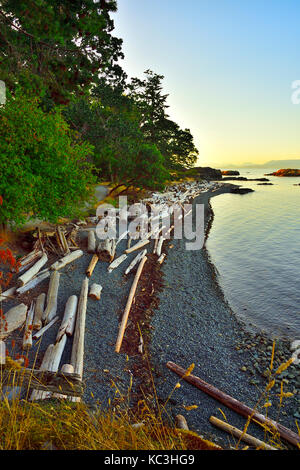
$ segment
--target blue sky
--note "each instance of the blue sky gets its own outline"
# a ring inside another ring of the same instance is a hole
[[[170,116],[183,127],[190,128],[200,152],[199,164],[223,166],[227,163],[237,164],[247,162],[262,163],[270,159],[300,158],[300,105],[293,105],[291,101],[291,83],[300,79],[300,0],[118,0],[118,12],[114,15],[115,27],[114,35],[123,38],[125,59],[121,64],[128,75],[142,77],[145,70],[149,68],[164,76],[164,91],[169,94]]]

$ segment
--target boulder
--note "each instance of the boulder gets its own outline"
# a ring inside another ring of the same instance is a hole
[[[287,169],[281,169],[275,172],[267,174],[265,174],[265,176],[269,176],[288,177],[300,177],[300,169],[293,169],[289,168]]]
[[[249,188],[237,187],[232,187],[230,192],[234,194],[246,194],[252,192],[254,192],[254,190]]]
[[[240,175],[239,171],[235,170],[225,170],[221,171],[222,175],[233,176],[238,176]]]

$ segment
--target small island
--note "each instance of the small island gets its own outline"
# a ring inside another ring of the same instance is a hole
[[[288,168],[290,169],[281,169],[275,172],[267,174],[264,175],[266,176],[270,176],[289,177],[300,177],[300,169],[292,169]]]

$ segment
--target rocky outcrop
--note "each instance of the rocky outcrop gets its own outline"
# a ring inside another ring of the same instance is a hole
[[[221,170],[212,168],[210,167],[196,167],[193,169],[197,170],[197,174],[199,178],[209,180],[220,180],[222,179],[222,175]]]
[[[236,194],[246,194],[252,192],[254,192],[254,190],[249,188],[237,187],[232,187],[231,189],[231,193]]]
[[[225,170],[221,171],[222,175],[233,176],[238,176],[240,175],[239,171],[235,170]]]
[[[267,174],[265,174],[265,176],[269,176],[288,177],[300,177],[300,169],[294,169],[288,168],[290,169],[281,169],[275,172]]]
[[[266,182],[270,180],[266,178],[258,178],[252,179],[245,177],[226,177],[221,179],[224,181],[257,181]]]

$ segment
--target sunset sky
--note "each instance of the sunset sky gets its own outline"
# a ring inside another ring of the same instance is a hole
[[[114,34],[124,40],[123,50],[126,55],[122,65],[129,76],[142,77],[145,70],[149,68],[155,72],[164,75],[164,92],[169,93],[170,117],[182,126],[190,129],[200,152],[199,164],[223,167],[229,163],[236,164],[248,162],[261,163],[275,159],[300,159],[300,105],[291,104],[292,82],[300,79],[300,0],[118,0],[118,12],[114,15],[115,27]]]

